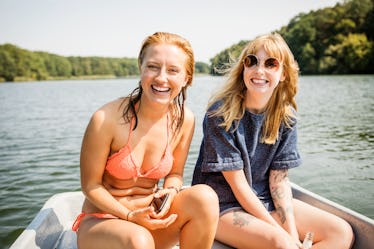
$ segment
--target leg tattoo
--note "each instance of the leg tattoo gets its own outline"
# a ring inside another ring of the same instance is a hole
[[[236,226],[242,227],[248,225],[249,225],[250,221],[252,217],[248,215],[243,215],[243,212],[239,211],[234,211],[233,214],[233,225],[238,225]]]

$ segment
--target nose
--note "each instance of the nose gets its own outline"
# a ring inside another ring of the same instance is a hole
[[[261,63],[257,64],[257,66],[255,68],[255,70],[261,72],[262,74],[265,70],[265,65],[262,63]]]
[[[158,82],[164,83],[168,81],[168,76],[166,70],[162,68],[163,69],[159,70],[158,74],[156,75],[155,80]]]

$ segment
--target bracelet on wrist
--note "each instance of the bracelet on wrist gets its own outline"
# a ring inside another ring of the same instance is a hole
[[[130,211],[127,213],[126,220],[127,221],[129,221],[129,216],[131,212],[132,214],[132,211]]]
[[[174,189],[178,195],[179,191],[180,193],[180,189],[174,186],[169,186],[171,187],[167,187],[167,189]]]

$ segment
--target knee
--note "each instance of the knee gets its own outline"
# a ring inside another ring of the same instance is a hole
[[[132,234],[128,236],[126,240],[122,241],[122,248],[142,249],[147,248],[155,248],[153,237],[150,232],[147,229],[140,227],[138,229],[134,229],[131,233]]]
[[[192,198],[189,200],[194,202],[193,205],[195,207],[195,211],[203,213],[203,215],[207,217],[211,216],[218,219],[219,213],[219,204],[218,197],[216,193],[212,188],[207,185],[203,184],[198,184],[200,185],[194,185],[191,189],[191,194]]]
[[[198,184],[200,185],[195,185],[191,188],[193,188],[193,193],[195,202],[203,209],[208,209],[212,208],[217,209],[219,205],[218,202],[218,197],[216,193],[210,186],[203,184]]]
[[[338,248],[344,248],[348,249],[352,247],[354,242],[354,233],[352,228],[350,224],[344,220],[341,220],[341,221],[336,232],[337,242],[338,240],[341,244],[342,245]]]
[[[273,244],[272,248],[280,249],[284,249],[295,248],[295,243],[286,237],[283,233],[279,232],[273,234],[271,243]]]
[[[332,245],[336,248],[348,249],[352,247],[354,240],[354,234],[352,228],[349,223],[344,220],[340,218],[336,218],[338,219],[333,223],[327,224],[326,230],[322,234],[321,242],[325,242],[327,244]]]

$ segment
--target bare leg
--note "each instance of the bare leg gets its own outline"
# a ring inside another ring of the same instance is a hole
[[[118,219],[101,219],[89,217],[82,222],[78,231],[78,248],[81,249],[121,249],[125,248],[132,249],[142,249],[146,248],[153,249],[155,248],[154,242],[151,233],[143,227],[133,223]]]
[[[152,231],[156,244],[156,248],[170,248],[170,244],[169,241],[173,238],[179,239],[180,249],[210,249],[213,243],[219,216],[218,198],[215,192],[211,188],[206,185],[195,185],[180,192],[175,198],[170,209],[170,213],[177,213],[178,217],[176,221],[166,229],[163,229]]]
[[[99,219],[90,217],[86,218],[80,225],[78,232],[78,245],[79,249],[103,249],[107,248],[114,249],[145,249],[166,249],[172,247],[179,242],[181,249],[210,249],[213,243],[219,216],[218,198],[214,190],[206,185],[195,185],[180,192],[173,201],[169,213],[175,213],[179,216],[174,223],[164,229],[159,229],[150,231],[143,227],[134,223],[118,219]]]
[[[219,221],[216,238],[217,239],[222,242],[233,247],[243,249],[253,249],[274,248],[297,249],[295,244],[289,236],[280,228],[278,228],[254,217],[243,210],[234,210],[222,215]]]
[[[294,210],[296,222],[298,229],[300,238],[304,238],[306,232],[310,231],[314,232],[314,240],[313,249],[332,248],[342,249],[346,249],[351,248],[354,240],[354,235],[351,226],[344,220],[336,216],[322,210],[314,207],[298,200],[294,200]]]
[[[181,249],[188,249],[192,248],[201,249],[205,248],[210,249],[213,243],[218,222],[219,214],[218,198],[213,190],[209,187],[205,185],[196,185],[196,187],[191,188],[191,193],[186,194],[184,202],[184,210],[187,211],[189,216],[191,217],[189,222],[185,224],[181,232],[180,245]]]
[[[219,221],[216,238],[217,239],[233,247],[242,249],[247,248],[254,249],[259,248],[296,248],[292,241],[283,230],[270,225],[256,218],[242,210],[229,212],[221,216]],[[324,211],[311,206],[298,200],[294,200],[294,208],[296,224],[298,229],[300,239],[303,239],[308,231],[314,232],[314,240],[313,249],[320,249],[324,248],[329,249],[333,248],[342,249],[348,249],[352,246],[354,238],[353,232],[351,227],[347,222],[340,218]],[[280,220],[275,211],[271,214],[280,224]]]

